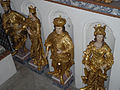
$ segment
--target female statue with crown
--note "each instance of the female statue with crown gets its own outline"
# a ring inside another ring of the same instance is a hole
[[[28,17],[23,25],[23,29],[27,29],[31,42],[32,43],[31,48],[31,56],[33,63],[33,64],[38,66],[38,70],[41,70],[42,67],[48,64],[47,60],[43,57],[45,57],[44,52],[42,41],[41,34],[41,28],[40,30],[41,26],[40,21],[37,17],[36,14],[36,7],[33,7],[32,4],[29,8],[29,16]]]
[[[67,31],[65,31],[65,29],[64,25],[66,24],[66,20],[60,16],[60,17],[55,18],[53,22],[54,26],[54,31],[52,33],[51,32],[47,38],[46,42],[45,40],[46,52],[46,58],[48,55],[48,51],[51,50],[51,53],[52,65],[54,69],[54,71],[53,72],[49,72],[49,74],[51,74],[56,77],[60,79],[60,83],[63,85],[64,85],[64,81],[63,77],[65,74],[68,78],[70,75],[70,68],[74,63],[73,59],[74,57],[74,48],[71,37],[69,35]]]
[[[105,43],[104,38],[106,34],[105,31],[106,26],[103,26],[103,27],[99,24],[94,27],[95,31],[94,34],[95,38],[93,42],[92,40],[87,47],[87,48],[84,52],[83,59],[82,63],[85,65],[84,72],[85,76],[82,76],[83,83],[87,84],[88,85],[84,87],[79,90],[105,90],[104,85],[104,81],[107,80],[107,71],[111,68],[114,61],[113,60],[113,55],[112,55],[110,47]]]

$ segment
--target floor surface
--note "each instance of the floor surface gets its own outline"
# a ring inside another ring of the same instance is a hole
[[[37,73],[33,71],[24,65],[20,64],[20,63],[15,61],[15,64],[17,69],[17,73],[4,83],[0,86],[0,90],[62,90],[62,89],[52,84],[52,80],[51,78],[47,76],[47,71],[44,73],[40,75]],[[71,86],[67,89],[65,90],[79,90],[75,88],[75,86],[74,81]]]

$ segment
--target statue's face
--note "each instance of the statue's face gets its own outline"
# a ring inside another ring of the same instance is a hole
[[[56,26],[56,30],[55,30],[57,34],[60,34],[64,31],[62,29],[64,28]]]
[[[96,38],[97,42],[102,42],[104,38],[104,36],[102,35],[97,35]]]
[[[34,17],[32,13],[29,13],[29,18],[33,19],[32,18]]]
[[[3,7],[5,13],[7,13],[9,11],[9,7]]]

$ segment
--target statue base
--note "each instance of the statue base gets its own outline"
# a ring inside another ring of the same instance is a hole
[[[63,88],[61,89],[66,90],[72,83],[74,79],[72,72],[71,75],[68,77],[67,78],[64,74],[63,78],[64,80],[64,84],[63,86],[60,82],[60,79],[54,76],[52,76],[53,82],[53,84],[60,88]]]
[[[33,71],[39,74],[41,74],[48,68],[48,64],[40,68],[42,69],[38,70],[38,66],[34,64],[32,58],[28,63],[28,67]]]
[[[26,64],[30,59],[30,50],[27,49],[26,52],[22,49],[19,49],[17,53],[14,55],[14,59],[22,64]]]

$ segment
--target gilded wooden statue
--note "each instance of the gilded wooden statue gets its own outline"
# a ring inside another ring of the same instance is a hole
[[[108,46],[104,40],[105,34],[106,36],[105,30],[106,26],[102,26],[99,24],[94,27],[95,30],[94,34],[95,38],[93,42],[92,40],[87,47],[87,48],[84,52],[83,59],[82,63],[85,65],[84,72],[85,76],[82,76],[83,83],[87,84],[88,85],[84,87],[79,90],[105,90],[104,83],[105,80],[107,80],[107,72],[112,66],[114,61],[113,60],[113,55],[112,55],[110,47]]]
[[[15,52],[13,52],[13,56],[17,51],[17,50],[23,47],[25,48],[23,49],[27,49],[25,47],[25,43],[27,36],[27,31],[23,30],[20,30],[21,26],[21,24],[25,21],[25,17],[19,13],[15,11],[11,10],[10,5],[10,1],[8,0],[6,1],[1,1],[1,6],[3,7],[4,11],[4,13],[2,17],[3,21],[2,19],[3,23],[2,21],[3,29],[5,30],[6,34],[8,34],[12,43],[13,43],[13,50],[14,48]]]
[[[65,29],[64,25],[66,24],[66,20],[65,19],[61,17],[56,17],[58,18],[55,18],[53,22],[54,26],[54,31],[51,33],[50,33],[45,42],[46,50],[46,58],[48,55],[48,51],[51,50],[51,53],[52,65],[54,69],[54,70],[55,71],[51,72],[48,73],[60,79],[60,83],[63,84],[64,84],[63,75],[66,75],[68,78],[70,75],[70,68],[74,63],[73,59],[74,57],[74,48],[71,37],[69,35],[67,31],[65,31]]]
[[[45,57],[44,52],[42,40],[41,35],[41,28],[40,30],[41,26],[40,21],[36,16],[36,7],[33,7],[32,4],[29,8],[29,15],[25,22],[24,21],[23,29],[27,29],[31,42],[32,43],[31,48],[31,57],[34,62],[34,64],[38,66],[38,70],[41,70],[41,67],[47,65],[48,63]]]

